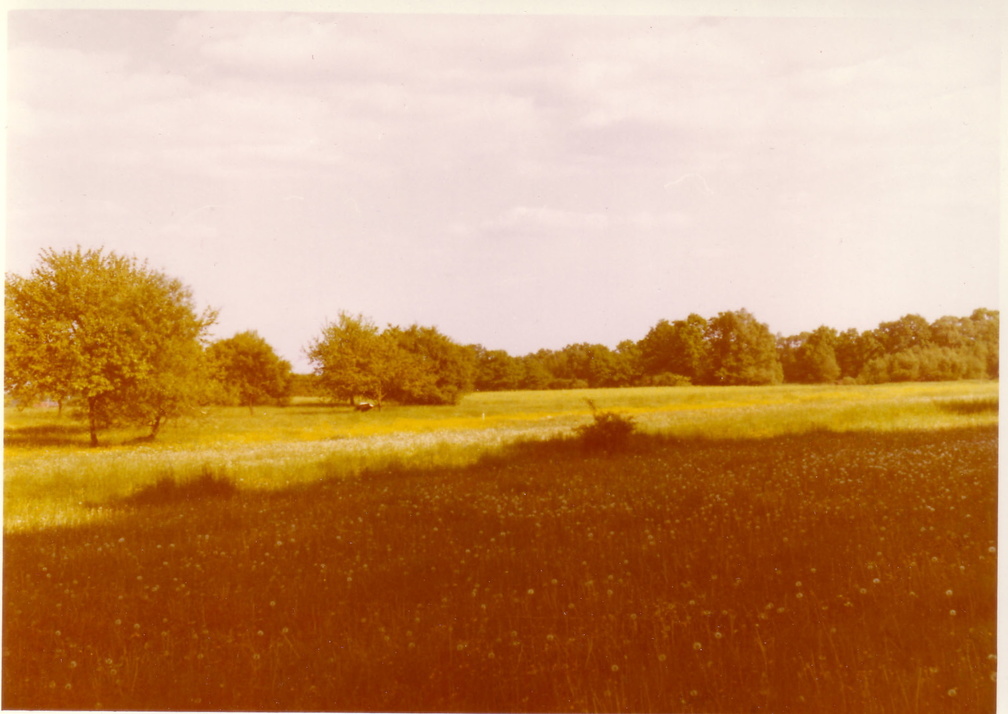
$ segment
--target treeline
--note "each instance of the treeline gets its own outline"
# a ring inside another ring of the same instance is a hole
[[[978,308],[968,317],[942,317],[931,323],[919,315],[911,314],[862,332],[852,328],[841,332],[826,326],[788,337],[774,336],[766,325],[744,310],[723,312],[708,320],[695,314],[676,321],[660,320],[640,341],[624,340],[615,349],[599,344],[578,343],[559,350],[542,350],[517,358],[504,351],[473,347],[476,358],[475,389],[481,390],[593,388],[598,387],[701,385],[767,385],[785,383],[870,383],[999,378],[999,311]]]
[[[297,375],[254,330],[213,341],[207,336],[218,315],[212,310],[197,311],[188,287],[132,258],[81,248],[69,252],[43,251],[40,263],[29,276],[5,276],[5,395],[20,404],[51,400],[89,421],[92,444],[98,444],[98,431],[119,423],[147,424],[152,439],[166,420],[210,404],[285,404],[293,394],[311,394],[350,404],[367,399],[380,408],[385,402],[430,405],[455,403],[470,391],[695,385],[770,385],[784,382],[853,383],[998,378],[999,312],[980,308],[967,317],[943,317],[931,323],[918,315],[909,315],[864,332],[825,327],[790,337],[775,336],[747,310],[727,311],[708,319],[695,314],[673,321],[661,320],[639,341],[626,340],[613,349],[603,345],[581,343],[518,357],[477,345],[460,345],[431,326],[380,327],[364,316],[342,313],[305,347],[314,374]]]

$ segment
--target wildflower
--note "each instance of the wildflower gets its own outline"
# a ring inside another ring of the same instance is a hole
[[[947,693],[949,697],[955,697],[957,694],[957,689],[955,688],[950,688]]]
[[[702,648],[702,644],[699,642],[694,642],[693,645],[693,649],[696,651],[700,651]]]
[[[667,658],[667,657],[664,653],[660,653],[659,655],[658,653],[658,658],[659,662],[665,662]]]
[[[953,590],[951,589],[949,589],[945,591],[946,596],[951,597],[953,594]]]
[[[614,672],[614,673],[619,671],[619,667],[617,664],[613,664],[611,667],[611,671]]]

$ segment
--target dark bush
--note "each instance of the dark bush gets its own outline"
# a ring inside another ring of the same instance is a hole
[[[624,449],[628,446],[630,438],[636,428],[633,417],[622,415],[615,412],[599,410],[592,400],[586,400],[591,408],[593,415],[593,422],[574,428],[577,434],[585,448],[591,451],[615,451]]]

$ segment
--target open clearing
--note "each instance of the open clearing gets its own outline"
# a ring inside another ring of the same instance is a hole
[[[996,659],[997,383],[980,382],[869,387],[683,388],[471,395],[452,408],[392,408],[368,414],[310,404],[258,411],[220,410],[174,426],[155,444],[83,448],[87,435],[52,410],[7,411],[5,437],[3,706],[7,708],[139,709],[545,711],[811,711],[874,712],[994,711]],[[565,434],[591,418],[585,399],[634,417],[644,433],[619,453],[588,453]],[[108,444],[127,442],[131,434],[112,433]]]

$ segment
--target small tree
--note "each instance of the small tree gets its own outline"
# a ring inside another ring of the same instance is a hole
[[[291,390],[292,376],[290,363],[278,357],[271,346],[256,331],[246,331],[229,338],[215,342],[208,348],[208,355],[215,378],[230,401],[235,401],[249,408],[250,415],[254,413],[254,406],[270,401],[281,402],[288,398]]]
[[[100,250],[77,250],[64,252],[42,251],[40,263],[27,277],[8,274],[5,281],[5,389],[20,398],[47,395],[57,399],[78,398],[82,405],[81,413],[88,421],[92,447],[98,445],[98,430],[119,422],[146,423],[155,437],[165,419],[183,413],[198,400],[205,375],[202,357],[204,335],[217,317],[213,310],[196,313],[190,290],[179,281],[149,268],[146,263]]]

